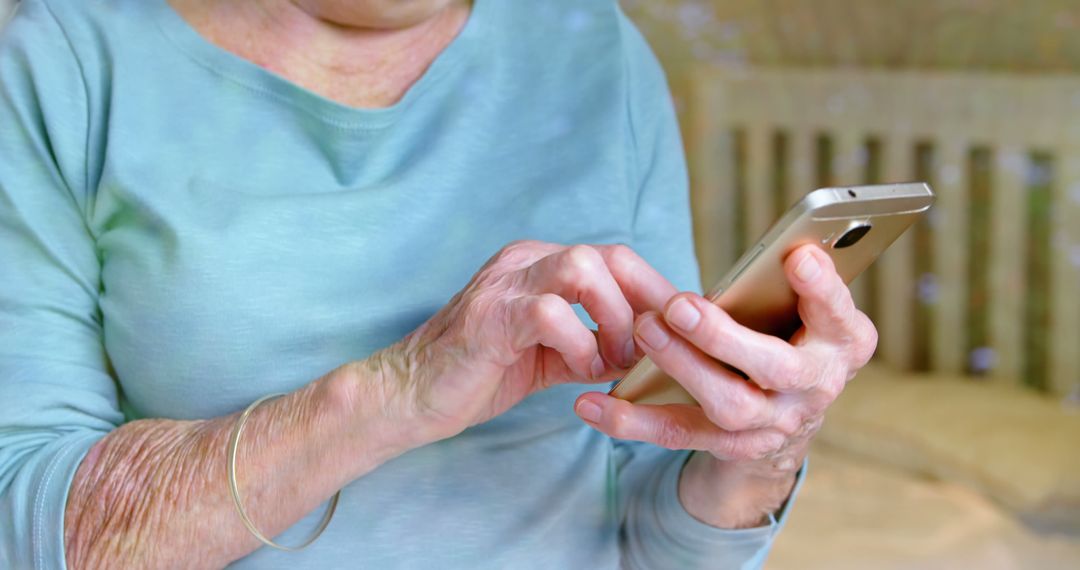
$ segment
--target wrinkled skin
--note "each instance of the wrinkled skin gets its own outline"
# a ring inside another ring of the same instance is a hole
[[[397,400],[407,409],[402,416],[425,418],[435,439],[449,436],[501,414],[530,394],[564,382],[609,382],[636,360],[632,336],[634,302],[642,310],[673,294],[676,290],[632,251],[624,246],[566,246],[536,242],[516,242],[504,248],[481,268],[468,285],[427,322],[398,343],[374,356],[383,376],[398,380],[402,392]],[[570,305],[579,301],[600,326],[597,334],[584,326]]]
[[[434,438],[447,437],[500,414],[532,393],[562,382],[606,382],[622,374],[643,352],[685,387],[702,405],[637,405],[596,392],[581,395],[574,409],[593,427],[616,438],[645,441],[669,448],[706,451],[720,461],[738,463],[763,473],[793,471],[805,455],[807,444],[820,427],[826,410],[873,353],[878,335],[869,319],[855,308],[850,294],[826,254],[812,245],[799,249],[788,257],[784,268],[797,295],[804,326],[788,341],[758,333],[738,324],[722,310],[695,293],[681,293],[626,246],[565,246],[536,242],[516,242],[496,254],[449,304],[403,341],[376,355],[383,372],[399,380],[406,415],[425,418]],[[595,334],[580,322],[570,305],[580,302],[600,328]],[[748,374],[750,383],[720,365],[721,360]]]
[[[856,309],[848,289],[837,274],[829,256],[815,246],[803,246],[784,261],[788,280],[799,297],[798,310],[804,326],[788,341],[756,332],[738,324],[725,312],[695,293],[682,293],[669,300],[660,311],[638,316],[634,336],[650,357],[699,401],[701,407],[680,405],[656,406],[634,405],[600,394],[585,394],[578,400],[577,411],[593,403],[602,409],[601,419],[593,425],[614,437],[652,442],[667,448],[704,450],[723,461],[759,462],[762,469],[788,471],[797,468],[806,452],[807,443],[822,425],[825,412],[847,384],[868,361],[876,348],[877,332],[866,315]],[[726,362],[747,374],[749,383],[717,362]]]

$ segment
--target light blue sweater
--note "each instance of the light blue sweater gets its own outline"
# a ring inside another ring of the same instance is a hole
[[[207,43],[161,0],[26,0],[0,41],[0,568],[63,568],[63,510],[72,475],[90,446],[133,417],[206,418],[235,412],[266,393],[294,390],[336,367],[395,342],[441,307],[495,251],[511,240],[528,238],[567,243],[629,243],[681,289],[700,289],[690,234],[687,181],[676,121],[661,69],[642,38],[611,0],[478,0],[464,30],[398,105],[380,110],[358,110],[336,104]],[[571,411],[572,401],[588,386],[568,385],[537,394],[502,416],[456,437],[403,455],[344,488],[336,517],[318,543],[298,554],[262,549],[235,564],[239,568],[687,568],[760,566],[779,525],[737,531],[719,530],[692,519],[676,498],[677,478],[687,454],[613,440],[586,427]],[[318,509],[280,537],[287,544],[305,535],[322,513]]]

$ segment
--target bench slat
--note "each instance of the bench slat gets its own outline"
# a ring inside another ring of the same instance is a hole
[[[967,285],[968,227],[967,203],[968,169],[968,148],[964,140],[943,140],[940,146],[937,177],[937,206],[931,211],[935,250],[935,280],[936,294],[934,332],[935,343],[931,347],[931,366],[938,371],[957,373],[965,371]]]
[[[999,147],[994,162],[990,206],[990,241],[988,297],[985,308],[988,312],[989,338],[994,357],[991,377],[1014,380],[1021,376],[1023,364],[1024,305],[1025,283],[1026,221],[1027,205],[1025,200],[1026,174],[1030,165],[1024,150],[1013,145]]]
[[[1061,395],[1076,390],[1080,382],[1080,146],[1069,148],[1059,160],[1059,175],[1053,187],[1054,216],[1052,222],[1054,229],[1051,235],[1051,245],[1054,254],[1051,267],[1050,357],[1048,378],[1050,390]]]
[[[766,125],[754,125],[746,129],[746,156],[747,176],[744,200],[746,217],[744,243],[751,245],[756,242],[771,224],[774,217],[772,179],[773,166],[772,155],[772,130]]]
[[[887,364],[901,370],[907,370],[912,367],[913,355],[913,315],[915,308],[916,281],[914,259],[914,233],[908,230],[876,262],[880,272],[878,303],[879,354]],[[883,141],[882,160],[882,171],[885,179],[893,181],[912,180],[915,142],[906,137],[896,136]]]

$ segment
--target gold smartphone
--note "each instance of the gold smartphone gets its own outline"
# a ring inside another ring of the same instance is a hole
[[[801,326],[797,310],[797,297],[788,284],[783,268],[784,259],[796,248],[809,243],[817,244],[829,254],[845,283],[850,283],[908,228],[931,207],[935,195],[926,183],[903,183],[818,189],[808,194],[775,223],[756,244],[742,256],[706,297],[726,311],[738,322],[754,330],[787,339]],[[611,395],[631,402],[648,404],[697,403],[690,394],[646,357],[639,361],[611,391]]]

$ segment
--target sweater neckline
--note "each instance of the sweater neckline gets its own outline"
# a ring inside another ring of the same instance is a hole
[[[390,106],[378,108],[365,108],[349,106],[330,99],[216,45],[205,38],[186,21],[166,0],[153,0],[158,4],[155,18],[157,26],[170,42],[198,64],[219,76],[239,85],[292,106],[334,127],[350,129],[374,129],[388,126],[406,109],[412,105],[451,71],[459,67],[481,41],[485,28],[487,0],[472,0],[472,6],[466,22],[458,34],[436,57],[415,83],[410,86],[402,98]]]

